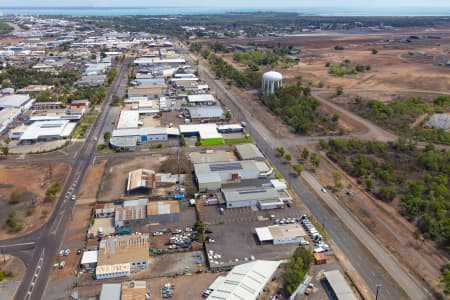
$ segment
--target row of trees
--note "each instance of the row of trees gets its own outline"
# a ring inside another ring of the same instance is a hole
[[[221,57],[204,48],[199,44],[192,44],[190,48],[193,52],[199,53],[203,58],[207,59],[211,67],[217,78],[222,79],[227,79],[229,84],[233,84],[241,88],[259,88],[262,77],[262,75],[260,72],[248,70],[244,72],[238,70],[228,63]]]
[[[309,87],[304,87],[299,84],[278,88],[274,95],[264,96],[261,99],[264,104],[277,115],[281,116],[288,125],[292,126],[297,133],[306,135],[310,134],[314,131],[328,134],[338,130],[338,115],[329,115],[319,111],[320,102],[311,96],[311,91]]]
[[[346,172],[355,177],[364,185],[367,190],[383,201],[390,202],[395,199],[399,200],[398,211],[411,222],[417,225],[419,231],[424,237],[437,241],[445,250],[450,251],[450,151],[436,149],[433,145],[429,145],[423,149],[417,147],[414,143],[403,140],[394,143],[368,142],[357,140],[331,140],[329,141],[321,141],[321,147],[327,151],[327,155],[341,166]]]
[[[78,80],[80,76],[79,73],[73,70],[66,70],[61,72],[56,76],[49,72],[43,72],[30,68],[18,68],[10,66],[4,72],[0,73],[0,81],[3,87],[13,87],[16,89],[20,89],[25,87],[29,85],[46,85],[63,86],[65,85],[72,86],[74,82]]]
[[[311,266],[313,259],[311,249],[302,247],[298,247],[295,251],[293,255],[289,260],[289,262],[285,271],[283,274],[283,288],[286,293],[290,295],[297,289],[299,285],[304,279]]]
[[[217,77],[220,78],[228,79],[230,83],[231,83],[241,88],[259,88],[262,77],[262,75],[260,72],[248,70],[244,72],[242,72],[236,69],[222,58],[215,54],[210,53],[207,57],[212,69]]]

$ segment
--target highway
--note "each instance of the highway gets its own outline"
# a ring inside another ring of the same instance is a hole
[[[59,199],[52,214],[45,225],[34,231],[25,235],[2,241],[0,241],[0,249],[6,253],[16,256],[22,259],[27,268],[25,275],[15,295],[15,299],[20,300],[41,300],[44,292],[50,272],[63,239],[65,230],[71,216],[75,203],[70,197],[77,194],[88,167],[95,155],[97,142],[101,135],[111,107],[112,95],[116,93],[126,76],[130,59],[126,59],[121,65],[116,79],[108,91],[100,113],[97,119],[91,128],[88,134],[85,142],[81,150],[77,152],[71,161],[72,169],[66,180]]]
[[[382,287],[378,299],[388,300],[395,299],[408,299],[421,300],[430,299],[431,295],[419,286],[416,282],[391,255],[370,233],[363,225],[356,221],[354,217],[343,207],[339,204],[339,211],[330,210],[301,180],[291,180],[291,186],[300,197],[316,219],[325,224],[326,230],[374,293],[378,284]],[[199,68],[200,76],[207,81],[211,89],[215,91],[217,96],[221,99],[238,119],[247,122],[249,131],[255,142],[285,178],[291,178],[291,171],[275,153],[274,149],[281,146],[286,148],[302,138],[288,141],[274,137],[266,127],[260,122],[241,104],[237,98],[228,91],[221,81],[217,80],[208,68],[200,63]],[[340,219],[343,215],[342,210],[345,210],[347,220]],[[365,125],[367,121],[362,118],[361,122]],[[389,133],[388,140],[394,137]],[[368,248],[373,247],[375,242],[376,250]],[[378,129],[370,127],[370,131]]]

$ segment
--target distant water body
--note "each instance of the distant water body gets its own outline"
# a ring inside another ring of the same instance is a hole
[[[237,12],[293,12],[306,15],[335,16],[450,16],[450,5],[447,7],[437,7],[433,8],[417,7],[380,8],[376,7],[364,8],[322,7],[310,7],[306,8],[296,7],[258,9],[258,8],[216,8],[185,6],[167,7],[157,6],[159,7],[27,7],[0,7],[0,13],[7,15],[17,14],[36,15],[54,15],[77,16],[109,16],[156,15],[206,15],[221,14]]]

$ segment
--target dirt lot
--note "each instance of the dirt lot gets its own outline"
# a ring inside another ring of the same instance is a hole
[[[78,199],[78,203],[95,203],[100,185],[104,172],[107,163],[106,159],[98,162],[94,165],[89,166],[87,174],[82,183],[81,188]]]
[[[18,233],[20,234],[28,232],[45,223],[46,218],[50,215],[56,201],[51,202],[45,199],[45,195],[47,188],[56,182],[60,182],[62,186],[70,170],[70,166],[62,163],[48,163],[44,164],[20,165],[0,165],[0,219],[6,221],[8,214],[12,211],[17,211],[19,218],[23,223],[23,229]],[[8,232],[7,226],[1,223],[0,238],[5,239],[15,235]],[[16,204],[11,204],[12,199],[11,196],[14,191],[17,196],[15,199]],[[34,200],[34,209],[32,203]],[[23,179],[26,175],[26,180]]]
[[[197,251],[193,252],[184,252],[161,255],[153,257],[152,265],[149,273],[152,273],[147,277],[152,277],[173,276],[174,274],[193,273],[197,272],[197,263],[201,263],[204,267],[205,261],[202,251]]]
[[[98,200],[101,202],[106,202],[126,197],[125,193],[126,191],[126,185],[129,172],[136,169],[142,168],[158,170],[160,163],[167,157],[159,155],[151,155],[143,157],[138,157],[132,160],[122,159],[108,160],[98,195]]]
[[[283,84],[293,84],[299,81],[306,85],[335,93],[336,87],[343,87],[346,99],[354,99],[353,92],[368,92],[378,94],[395,94],[403,90],[415,90],[446,91],[450,90],[450,77],[449,68],[438,64],[449,59],[450,41],[450,34],[447,30],[443,30],[442,38],[438,40],[428,39],[414,40],[410,43],[399,43],[409,36],[403,32],[391,32],[383,34],[368,36],[364,34],[346,35],[333,34],[323,37],[308,35],[278,39],[270,41],[247,41],[252,43],[292,45],[302,50],[299,56],[301,62],[290,64],[287,68],[281,64],[273,68],[283,74]],[[230,87],[230,89],[254,115],[270,129],[275,136],[291,138],[296,136],[289,127],[283,126],[283,121],[263,106],[257,98],[255,90],[246,90]],[[327,62],[339,63],[348,58],[354,64],[371,65],[371,71],[340,77],[328,74]],[[354,128],[353,123],[342,119],[339,125],[347,131],[358,132],[359,128]],[[221,54],[227,61],[239,69],[244,68],[240,64],[233,62],[231,54]],[[418,50],[426,52],[423,57],[408,54]],[[337,51],[333,49],[335,45],[342,45],[345,50]],[[416,28],[414,34],[428,34]],[[377,55],[372,54],[372,48],[380,49]],[[268,67],[260,67],[261,72],[269,71]],[[374,97],[374,99],[387,99],[393,97]]]

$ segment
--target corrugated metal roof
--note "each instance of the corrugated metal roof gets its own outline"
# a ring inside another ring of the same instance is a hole
[[[357,300],[352,290],[339,270],[331,270],[333,271],[328,271],[324,272],[324,276],[325,276],[329,284],[333,290],[338,300]]]
[[[259,294],[270,280],[277,269],[280,263],[279,261],[267,261],[259,260],[256,261],[237,266],[232,269],[225,278],[223,282],[219,285],[216,288],[207,299],[212,300],[218,299],[227,300],[243,300],[241,299],[250,300],[258,299]]]
[[[275,200],[279,199],[279,195],[278,191],[273,188],[253,187],[246,187],[244,188],[239,188],[235,189],[231,188],[227,189],[222,189],[222,192],[226,201],[227,202],[250,201],[269,200]]]
[[[238,144],[240,145],[236,145],[236,152],[237,150],[239,156],[244,160],[255,159],[264,159],[264,156],[256,145],[252,144]]]
[[[98,250],[94,250],[90,251],[87,251],[83,252],[83,255],[81,261],[81,265],[86,264],[97,263],[98,259]]]
[[[115,283],[113,284],[102,284],[102,287],[100,296],[100,300],[120,300],[121,294],[121,284],[119,283]]]
[[[224,117],[224,113],[223,109],[219,106],[205,106],[201,107],[190,107],[188,108],[189,114],[192,119],[213,118],[219,118],[223,119]],[[216,127],[216,132],[217,130],[217,125]]]

